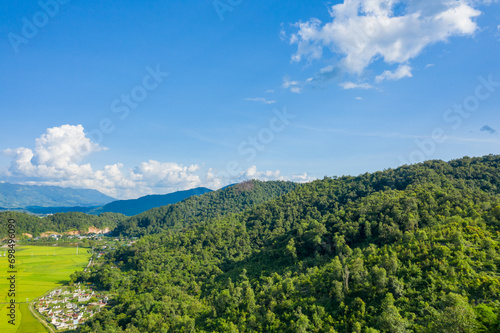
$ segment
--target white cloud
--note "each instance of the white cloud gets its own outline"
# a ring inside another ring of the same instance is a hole
[[[298,182],[300,183],[309,182],[318,179],[306,173],[295,175],[295,174],[283,176],[280,170],[271,171],[273,170],[258,171],[258,167],[254,165],[241,172],[236,176],[226,183],[230,183],[241,182],[247,180],[255,179],[265,181],[277,180]]]
[[[34,150],[27,148],[7,149],[3,153],[13,159],[10,165],[6,170],[0,171],[1,181],[5,181],[22,184],[39,185],[50,185],[67,187],[95,189],[116,198],[134,198],[149,194],[163,194],[203,186],[214,189],[233,183],[249,179],[272,180],[294,180],[294,176],[283,176],[279,170],[273,171],[259,171],[255,165],[228,179],[218,175],[218,171],[212,168],[206,169],[197,164],[185,165],[174,162],[163,162],[152,160],[140,163],[137,167],[127,169],[120,163],[109,165],[100,170],[94,170],[89,163],[83,164],[85,157],[106,149],[91,141],[85,134],[82,126],[63,125],[59,127],[50,128],[39,138],[35,140],[35,146]]]
[[[410,66],[406,65],[401,65],[394,71],[388,71],[390,70],[385,71],[380,75],[375,78],[375,82],[379,83],[385,80],[399,80],[403,78],[409,78],[413,77],[412,73],[412,69]]]
[[[355,99],[360,101],[364,99],[361,97],[356,97]]]
[[[297,45],[297,52],[293,55],[292,60],[297,62],[307,58],[309,61],[323,57],[325,49],[338,54],[342,57],[340,64],[349,72],[359,74],[376,59],[381,58],[388,64],[405,63],[419,55],[425,47],[435,43],[447,41],[451,36],[471,36],[477,31],[478,27],[474,19],[482,13],[474,8],[474,2],[463,0],[410,1],[396,0],[344,0],[342,4],[332,5],[330,12],[333,21],[324,24],[317,19],[313,18],[306,22],[297,23],[298,32],[291,35],[289,43]],[[395,11],[402,6],[403,10]]]
[[[82,176],[93,172],[89,164],[80,164],[83,158],[95,152],[106,150],[104,148],[87,138],[81,125],[74,126],[68,125],[64,125],[59,127],[49,128],[40,138],[36,139],[34,151],[23,147],[15,149],[7,149],[3,153],[13,158],[13,160],[8,170],[9,174],[15,176],[19,174],[28,177],[63,178],[73,175],[80,175]]]
[[[273,180],[280,179],[281,173],[279,170],[273,171],[269,171],[260,172],[258,171],[256,166],[255,165],[248,168],[248,169],[243,172],[242,176],[247,179],[254,179]]]
[[[305,183],[313,181],[318,179],[312,176],[307,173],[303,173],[303,174],[294,175],[287,177],[286,181],[287,180],[299,183]]]
[[[340,84],[341,87],[346,90],[355,89],[372,89],[374,88],[371,84],[367,83],[360,83],[348,82],[344,82]]]
[[[146,162],[142,162],[139,166],[134,169],[134,174],[139,176],[140,178],[147,187],[152,187],[168,191],[172,189],[182,188],[183,189],[193,188],[198,186],[202,183],[200,177],[196,172],[201,168],[198,165],[184,166],[174,162],[161,162],[153,160]]]
[[[260,102],[266,104],[273,104],[277,102],[273,100],[267,100],[266,98],[262,98],[261,97],[257,98],[245,98],[246,101]]]
[[[300,82],[291,80],[287,77],[286,76],[283,80],[283,84],[282,87],[286,89],[290,89],[291,92],[294,93],[300,94],[302,91],[302,87],[300,83]]]

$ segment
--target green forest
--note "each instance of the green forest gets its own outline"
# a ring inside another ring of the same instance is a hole
[[[125,236],[134,236],[138,237],[147,234],[156,234],[166,230],[178,230],[185,226],[209,219],[219,217],[231,213],[239,213],[260,204],[283,195],[293,190],[299,186],[295,183],[280,181],[273,181],[263,182],[254,180],[241,183],[216,191],[197,196],[193,196],[178,203],[155,208],[130,218],[121,221],[115,231],[115,233]]]
[[[168,212],[173,207],[157,209],[129,219],[118,221],[119,233],[144,236],[131,246],[112,251],[90,270],[73,274],[72,281],[90,282],[117,295],[112,302],[113,306],[95,316],[79,332],[367,332],[500,332],[500,156],[491,155],[480,158],[465,158],[449,162],[433,161],[352,177],[329,177],[299,186],[283,194],[253,202],[245,199],[245,193],[255,186],[266,184],[253,181],[239,186],[239,191],[226,198],[216,196],[199,202],[194,213],[188,205],[175,216]],[[235,210],[235,205],[246,209]]]
[[[24,233],[28,233],[35,237],[39,236],[43,233],[49,231],[57,232],[78,231],[85,233],[89,230],[89,227],[94,227],[100,229],[108,228],[113,229],[117,226],[118,222],[125,218],[125,215],[114,213],[103,213],[98,216],[89,215],[79,212],[61,213],[40,217],[30,214],[19,212],[10,211],[0,212],[0,221],[6,221],[13,218],[16,222],[16,233],[19,238]],[[8,232],[6,228],[0,228],[0,237],[6,237]]]

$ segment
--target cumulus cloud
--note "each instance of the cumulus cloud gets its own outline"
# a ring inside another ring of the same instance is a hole
[[[244,171],[242,176],[246,179],[256,179],[271,180],[275,180],[280,179],[281,173],[279,170],[273,171],[268,171],[260,172],[258,171],[256,166],[251,166],[251,167]]]
[[[1,180],[15,183],[35,185],[50,185],[66,187],[95,189],[116,198],[134,198],[149,194],[163,194],[202,186],[217,189],[229,184],[251,179],[270,180],[294,180],[294,176],[284,177],[279,170],[273,171],[259,171],[255,165],[230,178],[221,177],[218,171],[212,168],[206,169],[198,164],[186,165],[175,162],[164,162],[153,160],[141,163],[134,168],[126,168],[120,163],[105,166],[99,170],[94,170],[90,164],[84,162],[87,156],[107,149],[89,140],[85,133],[83,126],[64,125],[59,127],[49,128],[42,136],[35,140],[34,149],[22,147],[14,149],[7,149],[2,152],[13,160],[7,169],[0,171]],[[306,179],[312,178],[305,174]]]
[[[284,181],[291,181],[301,183],[309,182],[318,179],[306,173],[300,174],[283,175],[280,170],[268,170],[262,171],[258,170],[257,166],[254,165],[242,171],[238,174],[233,176],[229,181],[226,177],[225,183],[238,183],[243,181],[255,179],[265,181],[279,180]]]
[[[21,175],[29,177],[60,178],[64,178],[74,175],[83,176],[93,172],[89,164],[79,164],[85,157],[91,154],[106,149],[93,142],[85,135],[83,126],[79,125],[75,126],[68,125],[64,125],[59,127],[49,128],[40,138],[36,139],[34,151],[23,147],[15,149],[7,149],[3,153],[13,158],[13,160],[8,170],[11,175]]]
[[[474,19],[482,13],[475,8],[478,2],[462,0],[410,1],[404,0],[344,0],[343,3],[334,5],[330,8],[331,22],[324,23],[314,17],[306,22],[301,22],[294,24],[298,31],[292,34],[289,40],[291,44],[297,45],[297,52],[292,56],[292,60],[298,62],[304,59],[310,61],[322,58],[327,50],[341,56],[340,65],[349,72],[359,74],[375,60],[381,58],[386,64],[403,64],[418,56],[427,46],[440,42],[444,42],[454,36],[471,36],[479,29]]]
[[[142,162],[139,166],[135,168],[134,173],[140,180],[150,187],[161,188],[167,190],[171,188],[192,188],[200,185],[201,181],[200,176],[196,172],[200,169],[199,165],[184,166],[177,163],[171,162],[162,163],[162,162],[151,160],[147,162]]]
[[[412,69],[410,66],[406,65],[401,65],[394,71],[388,71],[390,70],[385,71],[380,75],[375,78],[375,82],[379,83],[385,80],[399,80],[403,78],[409,78],[413,77],[412,73]]]

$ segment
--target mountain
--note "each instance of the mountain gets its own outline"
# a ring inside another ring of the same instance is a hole
[[[156,207],[164,206],[176,203],[192,196],[197,196],[213,191],[203,187],[193,189],[184,191],[180,191],[164,195],[150,195],[138,198],[139,199],[124,200],[114,201],[101,207],[90,210],[88,213],[93,214],[100,214],[106,212],[120,213],[129,216],[136,215]]]
[[[52,207],[65,206],[100,206],[116,200],[95,190],[66,188],[52,186],[23,185],[4,183],[0,183],[0,206],[7,208],[5,209],[18,208],[22,208],[30,206]]]
[[[241,212],[254,206],[281,196],[297,188],[299,185],[295,183],[282,181],[274,181],[264,182],[254,180],[228,186],[216,191],[197,196],[193,196],[181,202],[166,206],[155,208],[138,215],[122,221],[114,231],[116,234],[120,234],[128,236],[141,236],[147,234],[153,234],[168,230],[178,230],[184,226],[193,224],[197,222],[230,214]]]
[[[72,281],[90,282],[117,295],[113,301],[114,306],[95,315],[79,332],[326,332],[354,332],[361,333],[392,332],[438,333],[453,332],[500,332],[500,169],[500,156],[491,155],[480,158],[465,158],[449,162],[433,161],[353,177],[327,178],[299,186],[293,191],[240,212],[213,218],[201,218],[177,232],[168,227],[159,234],[146,236],[130,246],[113,250],[86,272],[72,274]]]
[[[60,213],[77,212],[88,213],[93,210],[100,208],[102,206],[94,206],[84,207],[80,206],[68,207],[47,207],[33,206],[29,206],[22,209],[22,211],[26,211],[33,214],[42,215],[55,214]]]

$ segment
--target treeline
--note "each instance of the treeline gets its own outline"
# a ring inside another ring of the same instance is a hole
[[[178,232],[164,227],[164,233],[146,236],[130,247],[111,252],[102,264],[87,272],[74,273],[73,281],[88,281],[117,294],[112,308],[102,312],[79,331],[84,332],[355,332],[359,333],[396,332],[500,332],[500,196],[500,155],[481,158],[465,158],[447,163],[436,161],[353,177],[328,178],[303,185],[285,195],[242,212],[220,218],[202,219]]]
[[[21,237],[22,233],[27,233],[36,237],[45,232],[52,231],[62,233],[62,232],[73,231],[87,232],[90,227],[94,227],[98,229],[103,229],[108,228],[113,229],[117,226],[118,222],[125,218],[125,215],[114,213],[104,213],[98,216],[84,214],[79,212],[59,213],[43,217],[39,217],[34,215],[18,212],[7,211],[5,212],[0,212],[0,222],[5,225],[10,218],[16,220],[16,232],[18,237]],[[0,228],[0,237],[7,237],[7,228]]]
[[[282,196],[300,186],[294,182],[276,181],[263,182],[255,180],[251,180],[216,191],[197,196],[193,196],[180,202],[173,204],[152,209],[128,219],[121,221],[114,233],[126,236],[140,236],[159,233],[168,230],[179,230],[186,226],[209,219],[223,216],[228,214],[241,212],[267,201]]]

